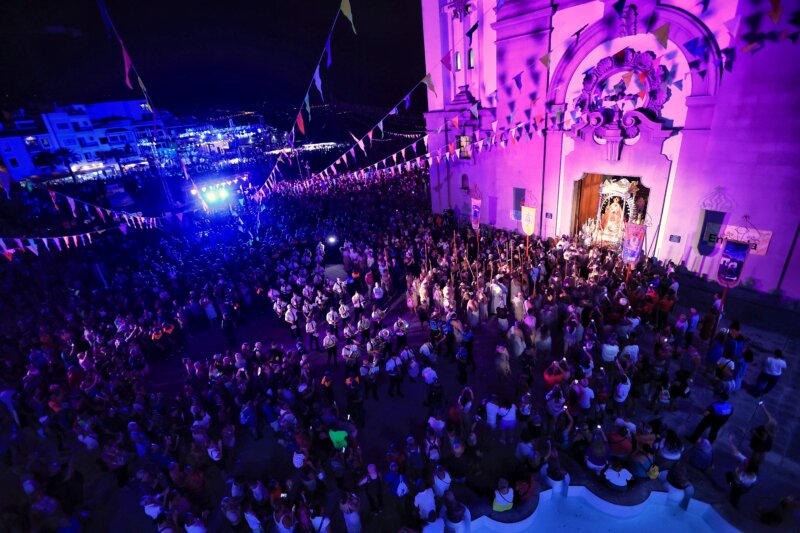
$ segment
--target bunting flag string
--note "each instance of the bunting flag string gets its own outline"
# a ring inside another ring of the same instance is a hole
[[[322,82],[320,74],[320,68],[323,58],[326,58],[326,68],[330,69],[332,63],[331,42],[332,36],[340,15],[344,14],[350,21],[355,34],[355,29],[352,18],[352,10],[348,0],[342,0],[340,8],[336,13],[319,57],[313,74],[301,101],[295,119],[287,131],[286,140],[281,150],[294,149],[295,130],[299,131],[301,135],[306,135],[306,125],[302,115],[304,106],[310,119],[310,105],[309,96],[312,85],[315,85],[323,102]],[[275,174],[282,176],[279,166],[283,161],[283,151],[276,160],[263,184],[257,189],[256,194],[259,198],[264,197],[267,191],[275,188],[277,182]]]
[[[117,220],[121,219],[128,220],[137,220],[141,225],[143,220],[149,228],[155,228],[159,227],[163,217],[145,217],[127,212],[115,210],[103,207],[81,200],[51,189],[47,189],[56,210],[60,211],[57,198],[62,197],[66,200],[70,208],[72,215],[77,219],[77,204],[82,205],[88,216],[92,217],[91,208],[93,208],[101,220],[105,223],[107,217]]]
[[[63,251],[62,244],[68,249],[73,248],[84,247],[94,243],[93,236],[98,236],[109,231],[118,230],[123,234],[127,236],[128,224],[122,223],[118,225],[74,235],[65,235],[41,237],[0,237],[0,248],[2,255],[8,260],[12,262],[15,254],[21,254],[27,251],[38,257],[42,246],[49,252],[55,249],[59,252]],[[151,227],[153,219],[139,217],[140,228]],[[51,243],[55,248],[50,247]]]
[[[351,133],[349,134],[353,137],[355,144],[345,150],[343,154],[338,157],[333,163],[321,171],[316,173],[312,174],[312,178],[317,178],[326,174],[334,171],[336,164],[340,162],[347,154],[354,151],[355,146],[359,146],[366,156],[365,144],[365,140],[369,140],[371,144],[375,129],[380,129],[382,139],[384,135],[384,121],[389,117],[398,113],[398,108],[403,104],[407,110],[410,105],[410,97],[419,86],[425,83],[423,78],[415,84],[410,91],[393,106],[389,112],[385,114],[382,118],[361,137],[357,138]]]

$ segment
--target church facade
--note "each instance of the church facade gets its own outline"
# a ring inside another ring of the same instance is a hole
[[[644,225],[643,252],[716,278],[725,239],[749,243],[749,252],[741,276],[742,283],[764,292],[779,290],[788,297],[800,298],[800,64],[797,23],[800,12],[799,0],[712,0],[699,3],[695,0],[563,0],[422,0],[426,66],[434,89],[428,92],[427,130],[431,167],[431,200],[434,211],[453,209],[459,217],[469,217],[472,198],[481,199],[480,222],[521,231],[521,206],[535,207],[535,234],[544,236],[579,235],[608,246],[620,246],[627,223]]]

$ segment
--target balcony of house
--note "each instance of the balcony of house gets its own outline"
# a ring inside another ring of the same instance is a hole
[[[72,129],[76,132],[90,132],[95,130],[91,124],[83,125],[79,123],[73,122],[72,125]]]
[[[80,146],[80,147],[85,148],[97,147],[100,146],[100,143],[92,138],[85,138],[81,137],[77,139]]]

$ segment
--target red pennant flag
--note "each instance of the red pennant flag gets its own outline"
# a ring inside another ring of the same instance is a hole
[[[454,127],[454,128],[458,129],[459,125],[459,117],[457,116],[455,116],[451,121]]]
[[[122,39],[118,39],[120,44],[123,56],[125,76],[125,83],[129,89],[133,89],[132,85],[130,81],[129,73],[132,67],[132,62],[127,52],[124,44]]]
[[[302,113],[302,111],[300,111],[297,116],[296,123],[298,127],[298,128],[303,135],[305,135],[305,127],[303,118]]]
[[[54,191],[50,190],[48,191],[56,211],[60,211],[59,207],[58,207],[56,198],[56,194]]]
[[[446,55],[442,57],[441,61],[443,65],[447,68],[447,70],[452,72],[452,62],[450,50]]]
[[[104,223],[106,221],[105,216],[101,208],[97,207],[94,208]]]
[[[65,237],[62,237],[67,248],[69,248],[70,247],[69,242],[69,237],[67,236],[63,236]]]
[[[58,238],[54,238],[53,241],[59,251],[61,251],[62,250],[60,241]]]

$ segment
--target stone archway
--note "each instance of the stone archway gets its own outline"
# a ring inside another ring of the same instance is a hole
[[[626,48],[592,63],[595,70],[584,77],[584,90],[574,102],[568,100],[570,82],[577,76],[583,62],[602,48],[609,38],[609,29],[603,21],[598,21],[583,32],[580,39],[572,43],[553,71],[547,103],[563,118],[573,104],[582,114],[570,131],[565,131],[560,123],[551,133],[561,136],[557,142],[560,148],[556,225],[557,233],[568,231],[573,222],[572,203],[576,182],[588,173],[641,177],[642,182],[651,192],[647,238],[657,253],[670,199],[670,182],[676,171],[675,155],[687,138],[681,128],[673,129],[661,120],[661,108],[670,96],[652,63],[656,56],[647,49]],[[696,69],[690,71],[692,86],[685,99],[686,126],[692,125],[691,135],[697,135],[699,129],[708,131],[722,72],[719,49],[712,34],[698,19],[678,8],[660,5],[656,9],[659,24],[670,23],[670,41],[688,63],[689,53],[683,43],[698,38],[706,40],[707,66],[702,76]],[[626,69],[638,75],[645,87],[641,99],[625,111],[621,105],[597,105],[592,99],[598,86],[606,92],[600,82]],[[619,33],[610,37],[629,37],[645,33],[622,18]]]

